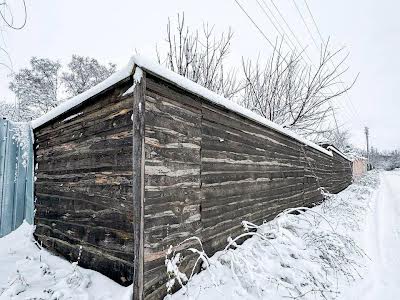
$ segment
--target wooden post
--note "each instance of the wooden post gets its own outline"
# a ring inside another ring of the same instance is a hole
[[[143,300],[144,272],[144,200],[144,140],[145,122],[144,118],[145,114],[145,74],[143,74],[140,82],[134,83],[135,85],[133,96],[133,111],[132,115],[133,127],[133,180],[132,184],[133,198],[133,222],[134,244],[134,262],[133,285],[133,300]]]

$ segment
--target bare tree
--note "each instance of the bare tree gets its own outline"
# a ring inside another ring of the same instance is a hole
[[[110,63],[106,66],[99,63],[97,59],[75,55],[73,55],[71,61],[68,65],[68,72],[63,72],[61,79],[66,91],[69,96],[75,96],[85,91],[106,79],[108,77],[115,72],[116,68],[115,64]]]
[[[330,144],[332,144],[337,148],[343,152],[347,151],[347,148],[351,146],[350,143],[349,138],[350,140],[350,134],[349,130],[345,129],[344,129],[334,128],[336,129],[328,130],[324,131],[321,135],[321,142],[326,142]]]
[[[168,68],[177,73],[227,98],[232,98],[239,90],[239,85],[236,80],[236,73],[234,70],[226,71],[224,68],[226,59],[230,51],[230,47],[233,36],[233,33],[230,28],[227,32],[217,36],[214,31],[214,27],[204,23],[201,31],[196,30],[192,31],[185,23],[185,18],[183,13],[177,15],[177,23],[176,28],[172,27],[170,18],[168,19],[166,40],[167,48],[165,55],[161,55],[157,48],[157,56],[160,63],[165,64]]]
[[[245,80],[244,96],[242,101],[243,105],[270,120],[303,134],[314,134],[326,131],[326,121],[332,112],[330,101],[347,92],[354,84],[357,78],[349,85],[345,86],[339,79],[348,69],[344,65],[348,55],[342,55],[343,49],[335,51],[330,50],[329,41],[321,47],[320,59],[316,67],[307,64],[302,57],[302,53],[293,52],[284,54],[282,50],[282,43],[277,43],[272,55],[265,65],[258,63],[253,64],[249,61],[242,63]],[[338,63],[331,69],[330,64],[338,59]]]

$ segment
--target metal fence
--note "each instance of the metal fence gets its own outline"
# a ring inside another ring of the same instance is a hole
[[[31,223],[33,222],[33,216],[34,212],[33,203],[33,149],[32,130],[28,123],[18,123],[3,119],[0,119],[0,237],[9,233],[18,227],[22,223],[24,219]]]

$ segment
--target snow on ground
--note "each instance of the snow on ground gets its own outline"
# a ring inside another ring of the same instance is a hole
[[[400,216],[400,171],[384,172],[373,171],[337,195],[327,195],[328,199],[322,204],[310,210],[304,208],[300,214],[283,213],[273,221],[257,226],[245,222],[247,230],[244,234],[254,236],[241,245],[236,245],[233,236],[228,242],[229,246],[226,251],[221,251],[209,258],[197,247],[207,267],[203,272],[193,276],[187,285],[175,294],[167,297],[173,300],[190,299],[280,299],[286,298],[319,299],[397,299],[400,291],[400,258],[397,254],[400,249],[400,225],[397,224]],[[78,266],[39,248],[34,242],[32,236],[33,227],[25,223],[14,232],[0,239],[0,299],[129,299],[131,288],[125,288],[96,272],[84,269]],[[172,285],[175,276],[181,275],[174,260],[174,252],[169,254],[169,271]]]
[[[378,185],[378,172],[370,172],[366,176],[337,195],[327,195],[328,199],[321,205],[297,215],[284,213],[279,216],[273,221],[255,227],[257,230],[252,238],[245,241],[242,245],[219,252],[210,258],[203,258],[208,266],[204,271],[190,279],[188,284],[178,292],[168,298],[173,300],[190,299],[282,299],[286,298],[319,299],[343,298],[342,290],[361,280],[363,267],[369,259],[362,249],[354,241],[363,235],[364,225],[372,211],[371,206],[375,198],[374,191]],[[179,277],[180,273],[170,267],[171,285],[175,277]],[[174,264],[172,252],[171,264]]]
[[[11,299],[37,300],[80,299],[97,299],[101,300],[114,299],[130,299],[129,295],[131,288],[125,288],[97,272],[81,268],[59,257],[55,256],[44,250],[40,250],[38,246],[34,243],[32,235],[33,226],[24,222],[18,229],[6,236],[0,239],[0,300]]]
[[[372,210],[368,217],[363,233],[359,238],[358,242],[367,252],[371,260],[368,261],[368,265],[363,274],[364,279],[359,281],[353,286],[349,287],[344,293],[343,299],[399,299],[400,297],[400,186],[400,169],[392,171],[388,171],[380,173],[380,179],[381,183],[379,189],[376,191],[372,205]]]

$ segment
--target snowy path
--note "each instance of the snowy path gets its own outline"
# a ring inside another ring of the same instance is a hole
[[[367,225],[360,243],[371,259],[367,267],[367,271],[364,275],[364,279],[359,281],[355,286],[350,287],[348,291],[343,295],[343,299],[400,299],[400,171],[393,171],[391,172],[382,172],[380,176],[381,183],[374,196],[372,212],[367,220]]]

